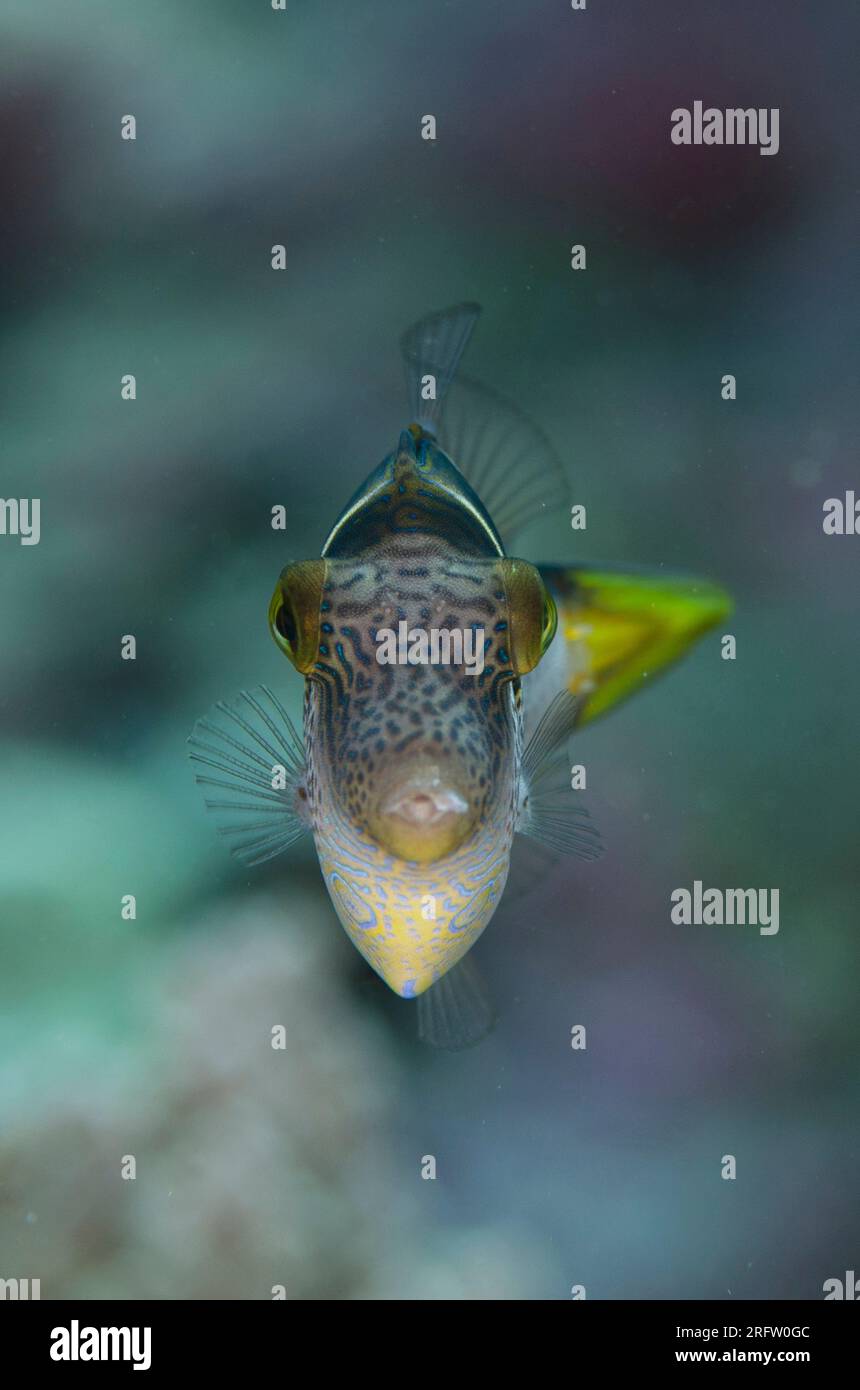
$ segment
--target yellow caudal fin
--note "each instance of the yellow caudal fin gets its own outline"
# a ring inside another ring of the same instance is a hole
[[[626,571],[580,566],[540,566],[540,573],[557,603],[559,618],[557,641],[566,643],[568,688],[582,699],[580,725],[599,717],[682,656],[703,633],[726,618],[732,610],[732,600],[720,586],[694,577],[633,570]]]

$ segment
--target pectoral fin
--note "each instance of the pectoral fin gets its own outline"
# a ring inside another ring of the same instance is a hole
[[[690,576],[638,570],[614,570],[581,566],[540,566],[540,573],[555,598],[559,615],[557,641],[564,641],[568,652],[568,689],[580,698],[579,726],[599,717],[683,655],[702,634],[728,616],[733,606],[727,593],[716,584]]]
[[[516,833],[535,839],[550,850],[588,860],[598,859],[604,851],[601,837],[586,808],[573,797],[569,779],[569,764],[564,750],[577,722],[579,700],[568,691],[560,691],[546,710],[523,753]]]
[[[266,686],[242,692],[233,703],[220,702],[210,715],[197,721],[188,740],[190,760],[199,768],[195,780],[206,790],[206,806],[217,816],[219,832],[232,840],[232,853],[248,865],[261,864],[278,855],[310,829],[307,811],[306,771],[303,744],[280,700]]]

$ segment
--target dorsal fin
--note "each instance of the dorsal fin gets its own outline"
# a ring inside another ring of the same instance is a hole
[[[421,319],[402,336],[401,343],[413,420],[438,442],[478,495],[496,530],[507,543],[534,518],[557,509],[560,516],[567,500],[567,485],[561,461],[543,430],[521,410],[493,389],[459,372],[459,365],[482,310],[477,303],[463,303]],[[432,390],[431,400],[424,398]]]
[[[561,517],[567,505],[568,488],[562,463],[546,433],[525,413],[495,390],[469,377],[459,375],[448,397],[439,429],[439,440],[481,499],[506,545],[531,521],[547,513]]]
[[[437,532],[470,553],[504,555],[504,542],[538,514],[565,505],[566,486],[560,461],[542,430],[496,392],[458,374],[458,366],[482,310],[476,303],[463,303],[418,320],[401,338],[413,423],[401,434],[398,448],[377,467],[354,494],[329,533],[322,552],[323,556],[350,556],[392,534],[414,531]]]
[[[481,312],[481,306],[475,303],[462,303],[422,318],[402,335],[400,346],[406,372],[411,418],[427,434],[436,437],[444,400],[457,372],[459,364]]]

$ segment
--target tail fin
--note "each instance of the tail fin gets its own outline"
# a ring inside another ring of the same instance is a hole
[[[481,312],[481,306],[475,303],[463,303],[421,319],[403,334],[400,345],[406,371],[411,417],[425,432],[436,437],[445,396],[456,374],[458,366]]]
[[[731,597],[714,582],[665,570],[611,569],[593,566],[540,566],[541,576],[557,603],[559,617],[557,642],[565,644],[568,688],[581,698],[576,723],[580,725],[600,716],[646,684],[685,653],[709,629],[725,620],[732,609]]]

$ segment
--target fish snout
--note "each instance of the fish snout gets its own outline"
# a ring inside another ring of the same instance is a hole
[[[449,776],[445,776],[437,769],[428,769],[420,772],[398,776],[379,798],[370,825],[371,833],[385,848],[398,857],[419,862],[429,862],[451,853],[470,833],[474,824],[474,813],[467,797]]]

